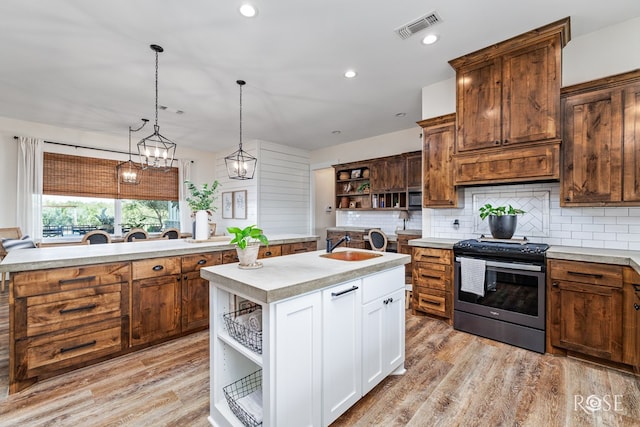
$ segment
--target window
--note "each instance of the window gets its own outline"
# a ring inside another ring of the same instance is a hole
[[[135,227],[142,228],[152,233],[171,227],[179,227],[178,194],[178,170],[174,168],[168,172],[153,170],[144,170],[140,185],[118,184],[115,168],[118,162],[113,160],[93,158],[52,153],[44,153],[43,217],[43,237],[50,238],[78,236],[94,229],[102,229],[112,234],[120,235]]]

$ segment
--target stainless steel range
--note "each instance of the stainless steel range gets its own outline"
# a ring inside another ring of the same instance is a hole
[[[460,241],[454,245],[455,266],[454,275],[454,328],[460,330],[541,353],[545,352],[545,253],[548,248],[548,244],[532,243],[526,240],[503,240],[482,238]]]

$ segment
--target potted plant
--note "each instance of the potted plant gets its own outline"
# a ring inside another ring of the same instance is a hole
[[[258,268],[262,266],[262,264],[257,262],[257,258],[260,245],[258,243],[262,243],[268,246],[268,238],[263,234],[263,230],[254,225],[250,225],[241,230],[239,227],[228,227],[227,231],[235,237],[229,242],[236,245],[236,250],[238,255],[240,268]]]
[[[480,208],[480,218],[484,221],[488,216],[488,220],[490,231],[493,237],[497,239],[510,239],[515,232],[517,224],[517,214],[525,214],[525,211],[520,209],[514,208],[510,205],[506,206],[492,206],[489,202]]]
[[[209,237],[209,231],[208,216],[216,211],[217,207],[213,204],[216,200],[218,196],[217,194],[220,184],[216,179],[210,186],[207,182],[200,188],[190,181],[186,179],[185,184],[191,196],[185,199],[195,216],[195,225],[194,240],[207,240]]]

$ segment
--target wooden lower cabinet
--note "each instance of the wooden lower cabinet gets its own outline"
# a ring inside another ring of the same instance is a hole
[[[421,233],[411,234],[405,234],[397,233],[397,252],[403,254],[407,254],[412,256],[412,247],[408,245],[408,241],[413,239],[417,239],[421,237]],[[405,265],[405,284],[412,284],[412,278],[413,258],[411,263]]]
[[[624,272],[623,307],[622,313],[623,315],[623,362],[634,367],[635,372],[640,373],[640,274],[630,267],[626,267]]]
[[[340,247],[346,247],[364,249],[372,249],[366,240],[365,242],[365,235],[369,234],[366,230],[360,231],[355,231],[351,230],[349,231],[327,230],[327,238],[329,238],[333,244],[337,243],[340,239],[346,235],[350,237],[351,241],[341,243]]]
[[[559,260],[549,260],[548,265],[548,317],[550,345],[566,350],[615,362],[623,362],[623,266]]]
[[[132,283],[131,340],[131,345],[135,346],[160,341],[178,335],[180,331],[181,297],[181,257],[170,257],[168,258],[159,258],[132,262],[132,274],[134,279]]]
[[[181,332],[194,331],[200,329],[206,329],[209,324],[209,281],[200,277],[200,268],[222,264],[222,252],[214,252],[202,254],[182,256],[182,275]]]
[[[447,249],[413,247],[413,267],[412,278],[413,282],[412,299],[412,310],[413,314],[423,313],[437,316],[446,320],[451,324],[453,320],[453,250]]]

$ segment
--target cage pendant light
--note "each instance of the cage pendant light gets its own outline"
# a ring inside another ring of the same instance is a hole
[[[118,178],[118,183],[123,184],[136,185],[140,183],[142,172],[142,168],[136,163],[132,162],[131,143],[131,133],[141,130],[149,120],[142,118],[142,123],[138,128],[134,129],[129,125],[129,151],[128,149],[129,157],[128,161],[119,163],[116,167]]]
[[[159,169],[165,171],[169,171],[172,167],[175,155],[176,144],[160,134],[158,122],[158,53],[163,52],[163,47],[153,44],[149,46],[155,53],[155,118],[154,133],[139,141],[137,145],[142,169],[153,168]]]
[[[239,85],[240,91],[240,102],[239,149],[233,153],[225,157],[225,162],[228,173],[230,179],[244,180],[253,179],[257,163],[257,159],[242,149],[242,86],[246,84],[246,82],[242,80],[238,80],[235,82]]]

